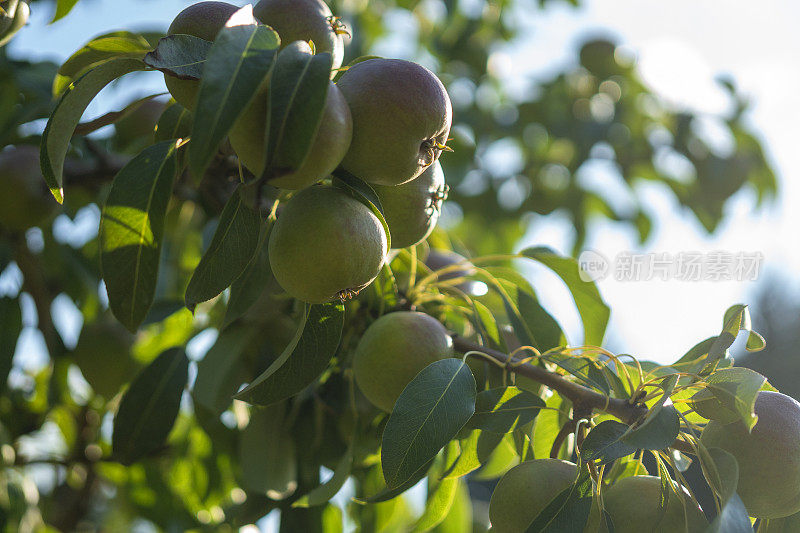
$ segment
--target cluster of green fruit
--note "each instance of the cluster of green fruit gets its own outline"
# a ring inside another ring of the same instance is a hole
[[[789,516],[800,511],[800,403],[782,393],[763,391],[758,395],[754,410],[759,419],[750,433],[740,421],[727,424],[710,421],[702,432],[701,443],[708,448],[721,448],[735,457],[739,467],[737,492],[751,517],[771,519]],[[649,531],[668,533],[677,531],[702,532],[708,527],[707,520],[697,504],[684,489],[681,497],[675,492],[671,494],[665,509],[660,508],[661,482],[658,477],[640,475],[622,478],[603,492],[603,507],[610,517],[617,533]],[[525,462],[513,468],[502,478],[492,496],[490,507],[490,517],[494,531],[501,533],[521,533],[555,497],[574,482],[577,476],[576,464],[555,459],[539,459]],[[593,506],[586,532],[606,532],[605,524],[600,519],[599,507]]]
[[[367,205],[334,186],[317,184],[339,167],[371,185],[378,195],[394,249],[411,246],[425,239],[436,224],[446,188],[438,158],[446,146],[451,123],[451,103],[441,80],[423,66],[404,60],[371,58],[342,69],[344,26],[321,0],[262,0],[253,8],[254,17],[280,34],[282,46],[295,53],[330,53],[333,59],[331,77],[345,70],[336,83],[330,82],[321,121],[304,162],[295,171],[272,178],[268,183],[282,189],[299,190],[282,208],[269,240],[269,258],[275,278],[290,295],[309,303],[322,303],[356,294],[376,278],[384,262],[389,242],[382,222]],[[235,124],[228,138],[241,163],[259,177],[264,170],[268,82]],[[200,2],[182,11],[169,27],[168,34],[189,34],[212,42],[238,7],[222,2]],[[200,82],[165,75],[166,83],[175,100],[191,110],[194,106]]]

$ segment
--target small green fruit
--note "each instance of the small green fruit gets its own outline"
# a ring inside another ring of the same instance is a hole
[[[352,123],[350,111],[341,93],[334,83],[330,83],[321,120],[308,154],[300,168],[293,172],[269,180],[269,184],[281,188],[293,190],[304,188],[325,178],[338,166],[348,149],[352,135]],[[265,137],[267,113],[267,89],[263,89],[251,104],[248,109],[236,123],[229,134],[231,145],[244,166],[259,177],[264,170],[265,156]],[[300,53],[312,53],[307,44],[299,40],[291,45]]]
[[[750,516],[761,518],[777,518],[791,515],[800,511],[800,403],[788,396],[777,392],[761,391],[757,397],[754,410],[759,419],[750,433],[740,421],[725,424],[715,421],[709,422],[703,430],[701,441],[706,447],[718,447],[732,454],[737,460],[739,468],[739,481],[737,490]]]
[[[277,281],[290,295],[309,303],[324,303],[338,297],[344,299],[349,298],[368,285],[377,277],[387,252],[387,238],[381,222],[368,207],[339,189],[328,186],[313,186],[299,192],[283,207],[272,230],[268,249],[271,268]]]
[[[206,1],[189,6],[178,14],[167,31],[167,35],[183,34],[195,36],[210,42],[214,41],[217,35],[222,29],[230,18],[239,8],[226,2]],[[164,77],[167,88],[175,100],[189,110],[193,110],[199,87],[199,81],[193,80],[184,80],[165,74]]]
[[[430,364],[452,355],[453,351],[451,338],[442,324],[432,317],[424,313],[402,311],[384,315],[370,325],[360,340],[355,351],[353,369],[356,382],[363,393],[373,404],[387,412],[391,412],[396,401],[405,387],[417,374]]]
[[[51,195],[46,186],[41,171],[39,161],[39,151],[36,147],[28,145],[20,145],[0,151],[0,226],[16,231],[22,231],[28,228],[42,224],[56,209],[58,205]]]
[[[612,519],[615,533],[640,533],[645,530],[655,533],[672,533],[684,530],[684,525],[688,526],[688,533],[704,532],[708,525],[707,519],[699,507],[684,490],[684,503],[682,504],[677,494],[671,492],[662,518],[658,523],[661,488],[661,479],[654,476],[632,476],[621,479],[604,493],[604,507]],[[601,525],[601,531],[606,529]]]
[[[577,468],[575,464],[567,461],[547,458],[524,462],[509,470],[499,481],[490,499],[489,515],[493,533],[524,533],[537,517],[556,496],[573,484],[577,476]]]
[[[442,83],[431,71],[413,62],[393,59],[371,59],[354,64],[348,69],[337,83],[351,109],[353,121],[353,140],[341,165],[349,172],[370,183],[388,186],[400,185],[414,179],[437,160],[448,139],[452,117],[450,99]]]
[[[332,69],[337,69],[341,66],[344,53],[344,44],[342,34],[347,32],[325,3],[319,0],[262,0],[254,6],[254,15],[261,22],[273,28],[280,35],[283,45],[299,40],[313,42],[317,53],[326,52],[331,53],[333,61]]]
[[[378,194],[391,235],[393,248],[404,248],[415,245],[429,236],[437,222],[440,214],[442,201],[446,198],[445,178],[440,164],[437,160],[433,165],[429,166],[422,174],[410,182],[394,187],[375,185],[374,190]]]

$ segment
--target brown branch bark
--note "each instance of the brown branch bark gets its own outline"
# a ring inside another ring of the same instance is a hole
[[[526,363],[515,366],[509,366],[509,370],[517,374],[528,378],[552,389],[572,401],[574,406],[584,409],[598,410],[606,412],[618,418],[627,424],[631,424],[643,416],[647,411],[646,407],[630,403],[627,399],[610,398],[593,390],[573,382],[558,374],[541,367]],[[462,337],[453,336],[454,348],[462,354],[471,351],[482,352],[504,363],[515,362],[516,358],[512,360],[508,354],[481,346]]]

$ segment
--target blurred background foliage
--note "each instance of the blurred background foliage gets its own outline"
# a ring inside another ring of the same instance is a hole
[[[249,450],[242,441],[269,450],[270,440],[284,443],[283,455],[251,468],[287,468],[291,471],[269,472],[271,479],[290,479],[300,490],[318,485],[320,465],[332,469],[343,452],[347,421],[326,418],[327,411],[345,402],[335,386],[291,403],[281,435],[269,430],[248,440],[237,436],[247,415],[228,408],[221,423],[218,412],[203,412],[215,399],[195,401],[193,417],[187,403],[170,438],[171,455],[126,467],[101,460],[109,451],[110,415],[119,399],[118,392],[142,366],[171,346],[197,343],[224,319],[224,304],[220,301],[193,316],[180,306],[187,281],[212,233],[220,208],[218,184],[205,182],[199,191],[178,184],[168,218],[157,301],[145,327],[134,337],[111,319],[100,280],[95,225],[100,203],[115,172],[149,140],[163,103],[149,102],[117,124],[109,136],[76,137],[65,170],[66,204],[57,208],[33,165],[29,176],[20,177],[14,157],[35,157],[43,122],[55,104],[51,89],[58,65],[10,56],[0,47],[0,148],[0,211],[10,214],[0,227],[0,267],[6,281],[0,307],[0,451],[5,465],[42,462],[21,468],[5,468],[0,475],[0,531],[41,531],[44,523],[55,530],[149,530],[180,531],[193,528],[219,531],[255,522],[276,506],[283,508],[281,531],[336,531],[342,512],[333,505],[301,510],[278,502],[281,487],[250,485],[243,464]],[[579,65],[521,88],[504,85],[493,53],[513,47],[526,28],[518,25],[517,11],[537,9],[544,1],[388,1],[344,0],[331,4],[352,30],[346,61],[371,53],[395,37],[412,43],[411,56],[432,68],[447,86],[454,104],[453,152],[441,158],[452,193],[447,206],[448,233],[437,232],[434,242],[476,255],[511,251],[524,232],[532,213],[564,212],[575,227],[574,251],[579,251],[591,224],[601,216],[631,227],[644,243],[653,223],[637,192],[637,183],[658,182],[712,233],[722,220],[726,201],[739,190],[752,187],[761,201],[776,194],[776,180],[756,136],[742,121],[747,105],[731,80],[722,80],[735,106],[714,122],[732,142],[722,148],[708,139],[697,115],[670,107],[642,83],[634,61],[607,39],[591,38],[579,47]],[[225,379],[236,384],[266,366],[281,350],[293,332],[292,303],[272,297],[279,290],[272,286],[249,315],[260,335],[253,339],[230,327],[217,337],[210,353],[238,352],[245,364]],[[404,531],[415,518],[415,508],[400,498],[373,507],[347,505],[349,516],[366,531]],[[461,492],[450,523],[483,526],[487,504],[474,489],[473,500]],[[364,442],[360,482],[369,495],[381,488],[379,470],[369,455],[376,443]],[[493,480],[515,460],[510,453],[498,453],[479,478]],[[788,307],[758,326],[770,341],[777,336],[767,325],[782,323],[797,307]],[[41,354],[13,359],[20,338],[34,338]],[[600,165],[617,184],[600,188],[585,176]],[[790,394],[798,392],[765,369],[758,369]],[[57,14],[66,16],[73,1],[59,0]],[[54,10],[49,0],[36,0],[31,7]],[[75,336],[65,317],[83,325]],[[29,204],[20,200],[23,189],[34,199]],[[217,169],[235,176],[233,167]],[[88,41],[93,30],[82,27]]]

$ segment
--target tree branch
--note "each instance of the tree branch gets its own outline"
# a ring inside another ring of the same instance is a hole
[[[643,406],[632,404],[628,400],[616,398],[610,398],[593,390],[568,380],[564,377],[547,369],[527,363],[514,366],[508,366],[509,370],[517,374],[528,378],[552,389],[572,401],[574,406],[579,406],[583,409],[598,410],[606,412],[618,418],[628,424],[632,424],[647,413],[647,408]],[[484,353],[503,363],[512,363],[518,361],[516,358],[512,359],[508,354],[487,348],[461,337],[453,335],[454,348],[461,353],[472,351]]]

